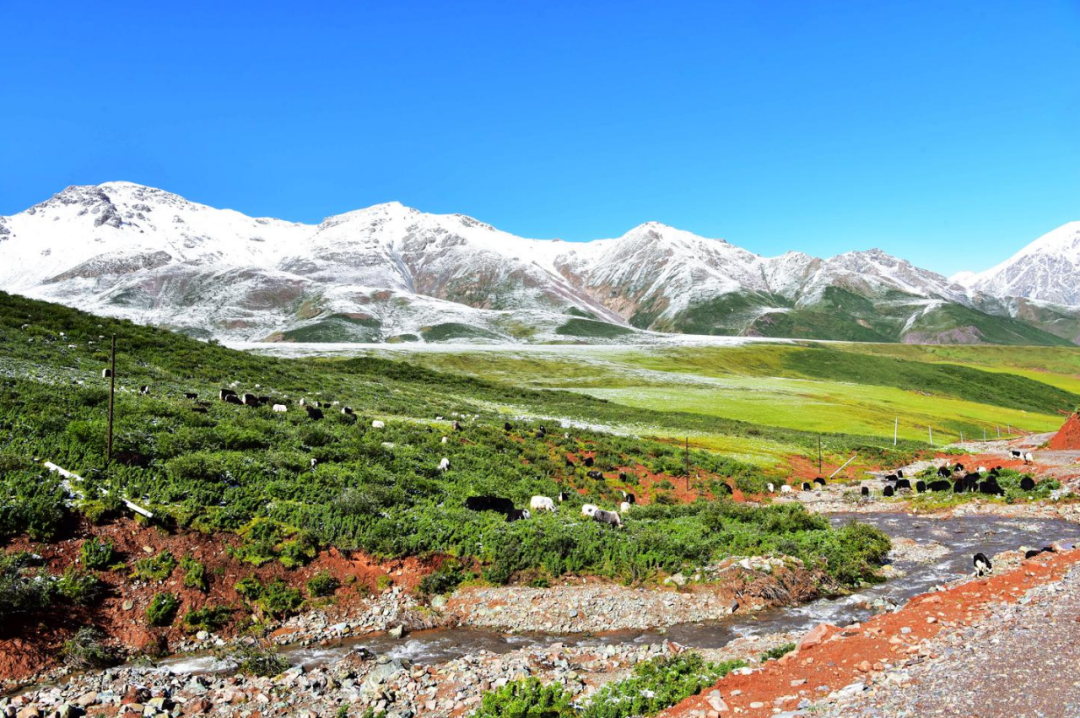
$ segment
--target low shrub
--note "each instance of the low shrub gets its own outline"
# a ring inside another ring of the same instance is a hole
[[[180,601],[176,595],[169,593],[157,593],[153,598],[145,611],[149,626],[160,627],[168,626],[172,624],[180,605]]]
[[[317,573],[307,581],[306,586],[309,596],[314,597],[325,597],[333,594],[340,584],[338,580],[325,570]]]
[[[206,606],[199,609],[193,609],[186,614],[183,620],[186,629],[190,632],[196,632],[200,630],[205,630],[209,632],[219,631],[227,625],[231,619],[234,609],[226,606]]]
[[[794,642],[789,642],[768,650],[762,653],[759,658],[759,662],[765,662],[769,660],[778,659],[787,654],[795,650],[797,646]]]
[[[502,687],[483,696],[479,709],[473,714],[474,718],[574,718],[577,714],[572,706],[572,696],[561,686],[557,684],[544,685],[535,677],[508,683]]]
[[[95,535],[84,541],[80,549],[80,560],[87,568],[97,570],[105,570],[112,566],[118,559],[112,540],[101,541]]]
[[[236,664],[236,672],[244,675],[264,677],[272,677],[280,674],[289,669],[290,665],[288,661],[275,647],[268,645],[242,645],[234,648],[222,657]]]
[[[80,670],[107,668],[119,661],[117,653],[103,644],[102,640],[103,636],[97,629],[88,626],[80,628],[72,638],[64,642],[62,648],[62,654],[66,664]]]
[[[98,578],[94,574],[73,565],[68,567],[62,576],[55,581],[55,588],[58,594],[71,602],[83,605],[87,605],[93,602],[101,595],[101,584]]]
[[[47,574],[42,571],[31,571],[27,565],[30,561],[28,554],[19,552],[8,554],[0,553],[0,618],[16,614],[39,610],[48,606],[52,598],[52,584]]]
[[[134,563],[132,576],[147,582],[161,582],[167,579],[177,567],[177,563],[170,551],[166,550],[157,555],[141,559]]]
[[[197,589],[204,592],[208,590],[209,584],[205,566],[204,564],[189,556],[183,556],[180,561],[180,568],[184,571],[183,586]]]

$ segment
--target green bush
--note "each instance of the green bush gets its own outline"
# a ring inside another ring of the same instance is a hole
[[[235,663],[237,673],[250,676],[271,677],[278,675],[289,669],[290,665],[287,659],[273,646],[253,645],[240,645],[220,656]]]
[[[172,625],[180,605],[179,599],[176,595],[169,593],[157,593],[153,598],[147,607],[146,612],[147,621],[150,626],[161,627]]]
[[[307,581],[306,586],[309,596],[314,597],[325,597],[333,594],[340,584],[338,580],[325,570],[317,573]]]
[[[263,594],[263,586],[253,574],[240,579],[233,588],[245,599],[251,602],[257,601]]]
[[[209,586],[205,565],[189,556],[183,556],[180,561],[180,568],[184,571],[183,586],[197,589],[204,592],[208,590]]]
[[[765,662],[769,660],[778,659],[795,650],[797,646],[792,641],[773,648],[762,653],[759,658],[759,662]]]
[[[474,718],[573,718],[577,715],[571,704],[572,696],[558,684],[543,685],[537,678],[529,678],[508,683],[504,686],[483,696],[479,709],[473,714]]]
[[[95,628],[87,626],[80,628],[72,638],[64,642],[62,648],[62,654],[66,664],[80,670],[99,669],[106,668],[117,663],[119,659],[116,653],[104,645],[102,633]]]
[[[80,546],[80,560],[87,568],[97,570],[106,570],[114,564],[118,558],[111,540],[101,541],[96,536],[92,536]]]
[[[73,565],[68,567],[62,576],[55,581],[55,588],[58,594],[71,602],[84,605],[90,604],[100,596],[101,584],[98,578],[93,574]]]
[[[419,593],[424,596],[432,596],[452,593],[461,583],[472,578],[472,574],[466,572],[459,561],[449,559],[442,564],[438,570],[423,577],[420,582],[418,588]]]
[[[40,610],[50,605],[52,598],[52,585],[47,574],[42,571],[29,571],[27,565],[30,559],[26,553],[0,554],[0,618],[6,618],[12,615]]]
[[[731,671],[746,665],[745,661],[731,661],[720,663],[706,663],[699,653],[686,652],[672,656],[657,658],[637,664],[628,678],[602,687],[580,713],[581,718],[624,718],[653,715],[714,684]]]
[[[264,587],[258,603],[268,615],[278,619],[285,618],[295,613],[303,603],[303,598],[299,590],[291,587],[281,579],[276,579]]]
[[[233,609],[226,606],[204,606],[206,607],[189,611],[184,618],[185,629],[193,633],[203,629],[209,632],[218,631],[228,625],[233,613]]]
[[[148,582],[162,582],[170,576],[177,566],[177,562],[170,551],[166,550],[157,555],[135,561],[132,574],[136,578]]]

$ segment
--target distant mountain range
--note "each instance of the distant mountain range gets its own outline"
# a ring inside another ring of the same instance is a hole
[[[874,249],[821,259],[793,251],[770,259],[729,244],[650,221],[617,238],[578,243],[520,238],[463,215],[429,215],[393,202],[334,216],[314,225],[259,218],[197,204],[161,190],[119,181],[95,186],[73,186],[21,213],[0,219],[0,289],[177,330],[199,337],[241,341],[347,342],[460,341],[521,342],[581,341],[598,342],[650,341],[665,333],[923,343],[1080,344],[1080,221],[1047,234],[998,267],[981,274],[962,274],[950,279]]]

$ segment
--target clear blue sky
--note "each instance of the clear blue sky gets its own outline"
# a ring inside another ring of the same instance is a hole
[[[14,214],[67,186],[121,179],[157,186],[208,204],[305,222],[390,199],[432,212],[464,212],[519,235],[577,240],[618,235],[643,221],[657,220],[771,255],[795,248],[818,256],[875,246],[944,273],[990,266],[1049,229],[1080,217],[1080,0],[1019,1],[680,2],[265,2],[14,2],[0,2],[0,214]]]

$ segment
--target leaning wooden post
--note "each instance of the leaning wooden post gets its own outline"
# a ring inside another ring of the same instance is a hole
[[[110,387],[108,407],[108,424],[107,447],[107,455],[106,466],[110,465],[113,451],[114,400],[115,390],[116,368],[116,337],[113,333],[111,343],[110,378]]]
[[[934,445],[933,439],[932,426],[928,426],[930,447],[931,446],[932,448]]]

